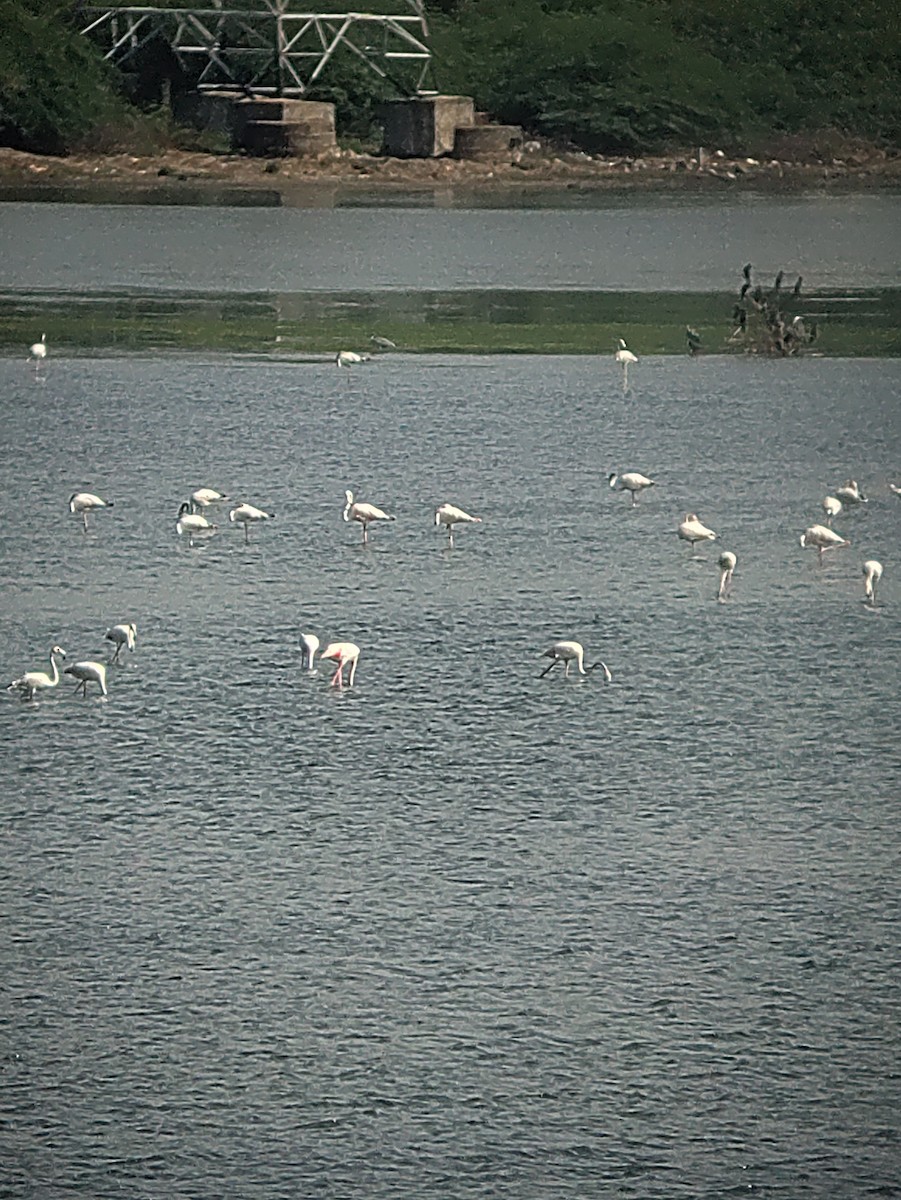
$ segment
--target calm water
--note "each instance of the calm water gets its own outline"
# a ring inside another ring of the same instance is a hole
[[[8,696],[0,706],[4,740],[1,1193],[20,1198],[476,1197],[821,1198],[898,1195],[898,831],[899,501],[886,484],[901,481],[900,361],[642,358],[625,395],[609,358],[384,358],[364,369],[176,357],[49,361],[41,384],[21,361],[0,361],[5,519],[0,555],[6,677],[36,666],[54,640],[76,658],[102,656],[107,625],[136,620],[138,651],[111,675],[108,701],[75,699],[68,684],[30,706]],[[227,522],[203,548],[179,546],[173,527],[178,501],[202,483],[277,511],[247,546]],[[852,474],[873,497],[868,508],[835,521],[853,543],[818,567],[797,536],[820,515],[819,500]],[[298,633],[308,630],[362,645],[356,688],[341,694],[299,670]],[[539,676],[542,648],[567,636],[610,663],[615,682]],[[365,549],[340,516],[345,486],[398,515]],[[430,514],[446,498],[484,517],[447,552]],[[640,469],[659,481],[634,510],[604,482],[610,469]],[[65,499],[84,486],[116,499],[84,536]],[[721,536],[693,558],[674,530],[691,509]],[[875,555],[886,567],[878,609],[865,609],[859,564]],[[739,554],[733,599],[715,603],[718,549]]]
[[[18,203],[0,205],[0,240],[4,287],[16,289],[246,291],[300,292],[381,289],[577,289],[639,291],[706,291],[730,288],[749,258],[767,283],[781,267],[792,278],[801,273],[814,288],[896,286],[898,275],[901,196],[888,192],[857,195],[809,195],[780,199],[749,194],[702,203],[690,196],[630,197],[592,210],[579,206],[532,210],[395,208],[301,209],[225,209]]]

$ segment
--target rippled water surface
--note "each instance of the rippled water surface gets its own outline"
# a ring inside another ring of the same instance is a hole
[[[625,392],[609,358],[386,358],[358,370],[222,358],[50,359],[39,382],[24,362],[0,361],[4,437],[0,569],[6,678],[35,667],[56,640],[75,658],[103,657],[109,624],[135,620],[138,650],[111,673],[109,699],[73,697],[69,681],[31,705],[5,695],[3,772],[1,1193],[18,1198],[511,1197],[824,1197],[898,1195],[898,777],[899,555],[901,444],[899,361],[641,358]],[[246,545],[222,512],[215,537],[191,550],[175,537],[177,504],[202,483],[277,512]],[[797,538],[849,474],[872,499],[835,522],[853,544],[818,563]],[[340,692],[299,669],[301,631],[362,646],[356,687]],[[557,638],[578,638],[615,678],[539,678],[542,650]],[[346,486],[396,515],[365,547],[340,515]],[[449,549],[431,523],[434,505],[448,499],[483,517]],[[605,483],[609,470],[641,469],[658,481],[635,510]],[[65,499],[84,487],[116,500],[83,534]],[[721,534],[695,557],[674,530],[689,510]],[[732,599],[715,603],[719,549],[739,555]],[[863,605],[862,560],[886,564],[878,608]]]
[[[750,258],[766,283],[781,268],[792,278],[801,273],[813,287],[884,287],[897,285],[901,197],[892,193],[808,195],[784,199],[755,195],[717,197],[705,203],[692,196],[603,197],[603,206],[508,210],[400,208],[224,209],[10,202],[0,207],[4,287],[104,291],[109,289],[296,292],[380,289],[477,289],[481,288],[704,291],[731,287],[742,264]]]

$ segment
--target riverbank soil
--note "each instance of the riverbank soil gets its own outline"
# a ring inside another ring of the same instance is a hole
[[[344,150],[315,159],[255,158],[244,155],[201,153],[170,149],[146,157],[126,153],[48,157],[0,147],[0,187],[89,185],[95,183],[166,188],[176,182],[286,191],[307,185],[336,184],[369,189],[430,190],[440,187],[485,190],[555,186],[584,190],[630,188],[719,190],[749,187],[777,191],[814,186],[868,188],[901,184],[901,154],[851,143],[823,149],[785,139],[766,154],[729,156],[719,151],[693,151],[680,156],[634,158],[594,156],[578,152],[557,151],[531,142],[517,162],[491,163],[436,159],[396,159]]]

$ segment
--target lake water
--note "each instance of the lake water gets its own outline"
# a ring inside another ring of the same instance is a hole
[[[384,356],[358,370],[219,355],[70,358],[61,355],[35,373],[20,357],[0,359],[5,520],[0,556],[6,678],[40,667],[54,641],[73,659],[105,657],[109,624],[136,621],[137,652],[109,670],[109,698],[75,698],[70,680],[30,705],[4,692],[0,1194],[22,1200],[388,1198],[413,1196],[668,1200],[752,1194],[787,1200],[900,1194],[898,1069],[899,498],[887,486],[901,481],[900,360],[643,357],[625,390],[611,356]],[[245,541],[220,511],[216,535],[191,550],[174,533],[177,504],[202,483],[276,512]],[[825,496],[853,475],[871,500],[834,521],[852,545],[817,559],[797,543]],[[300,633],[362,646],[355,687],[341,692],[300,669]],[[544,648],[575,637],[614,677],[542,678]],[[341,517],[345,487],[397,516],[372,530],[369,547]],[[448,548],[431,515],[447,499],[484,518]],[[605,482],[610,470],[641,470],[657,481],[634,508]],[[83,531],[65,501],[83,487],[116,500]],[[690,510],[720,535],[693,555],[675,530]],[[863,604],[862,561],[875,556],[886,566],[876,609]],[[739,555],[732,596],[717,604],[718,553]]]

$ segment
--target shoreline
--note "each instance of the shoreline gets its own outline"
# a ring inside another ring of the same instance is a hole
[[[185,203],[216,202],[215,192],[234,192],[231,202],[276,204],[328,198],[328,192],[361,198],[415,193],[452,203],[454,193],[489,200],[510,196],[527,198],[562,190],[585,196],[619,191],[670,192],[715,195],[730,191],[781,194],[808,190],[865,191],[901,187],[901,158],[870,150],[827,162],[777,158],[728,157],[716,151],[699,164],[696,157],[682,156],[633,158],[595,157],[577,153],[536,153],[524,155],[518,163],[484,163],[449,159],[393,159],[346,150],[316,159],[264,159],[238,155],[168,150],[144,156],[128,154],[82,155],[55,158],[0,147],[0,199],[17,200],[66,198],[91,200],[96,194],[121,192],[118,201]]]

